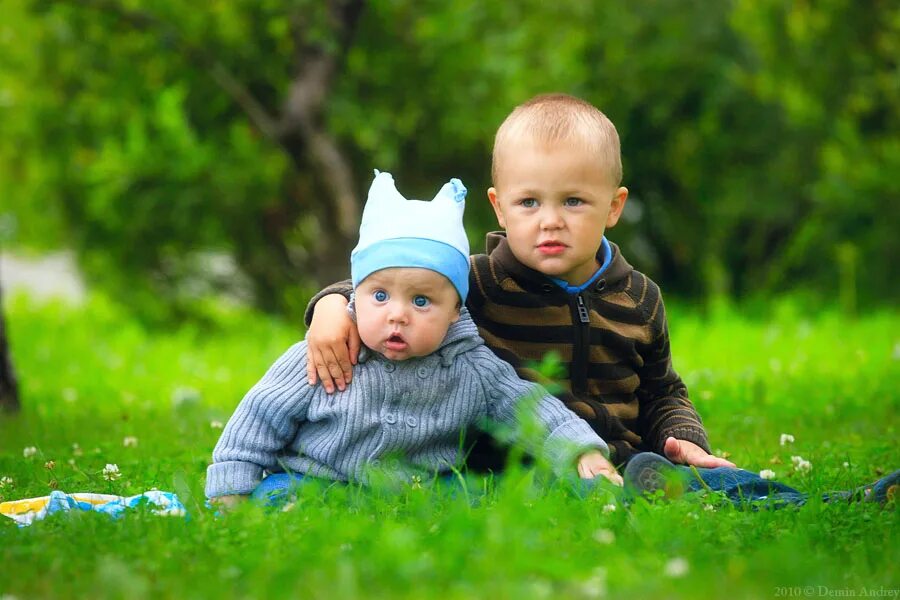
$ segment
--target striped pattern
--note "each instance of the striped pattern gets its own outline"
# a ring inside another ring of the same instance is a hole
[[[465,429],[491,420],[517,430],[521,414],[537,418],[547,435],[540,441],[522,440],[531,452],[545,455],[561,474],[573,470],[574,457],[590,447],[609,452],[605,443],[586,424],[540,386],[520,379],[510,365],[497,358],[484,344],[465,308],[435,354],[403,361],[392,361],[365,349],[354,369],[353,382],[345,391],[327,395],[321,386],[309,387],[306,375],[306,342],[300,342],[289,349],[243,399],[226,426],[213,453],[213,462],[207,471],[206,496],[251,493],[267,472],[291,471],[334,480],[368,483],[371,466],[389,465],[390,476],[403,479],[445,471],[460,463],[460,441]],[[534,407],[525,406],[526,399],[534,399]]]
[[[579,320],[576,295],[570,295],[539,273],[516,261],[502,233],[488,235],[488,254],[471,257],[469,308],[487,345],[499,356],[514,366],[522,377],[534,380],[538,375],[527,365],[540,361],[549,350],[558,352],[565,370],[558,396],[610,444],[615,462],[623,464],[636,452],[649,450],[661,453],[665,438],[671,435],[695,443],[709,451],[709,444],[701,420],[688,397],[686,388],[672,366],[665,310],[659,288],[651,280],[631,267],[613,244],[613,262],[593,287],[580,294],[589,314],[589,324]],[[498,462],[490,457],[493,451],[484,441],[477,443],[472,457],[482,466],[497,468]]]

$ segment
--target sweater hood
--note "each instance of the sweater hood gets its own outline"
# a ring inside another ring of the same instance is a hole
[[[522,264],[513,254],[508,243],[506,232],[501,231],[487,233],[486,240],[486,252],[492,259],[496,260],[516,279],[535,283],[544,284],[550,281],[549,277]],[[598,282],[604,282],[603,286],[608,289],[630,276],[634,269],[623,256],[616,244],[610,242],[610,246],[613,255],[610,263],[606,270],[601,274]],[[598,255],[598,260],[602,264],[604,257]]]
[[[440,357],[442,365],[450,366],[459,355],[484,344],[483,340],[479,335],[477,327],[471,317],[468,309],[462,307],[460,311],[460,318],[450,326],[446,335],[438,348],[432,354]],[[364,362],[378,353],[362,345],[360,349],[359,362]],[[420,360],[428,357],[417,357],[406,360],[411,361]]]

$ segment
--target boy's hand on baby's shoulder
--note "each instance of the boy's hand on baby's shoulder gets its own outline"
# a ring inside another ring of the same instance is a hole
[[[691,442],[672,437],[668,437],[665,442],[664,449],[665,456],[673,463],[678,464],[692,465],[698,467],[710,468],[723,467],[730,467],[735,468],[735,464],[723,458],[717,457],[708,453],[702,448]]]
[[[623,479],[616,469],[603,454],[598,451],[591,451],[580,456],[577,465],[577,469],[580,477],[584,479],[592,479],[598,476],[603,476],[614,484],[619,486],[623,486]]]
[[[335,387],[343,392],[352,379],[352,368],[357,362],[361,342],[357,328],[347,311],[348,300],[339,294],[330,294],[320,299],[316,304],[311,323],[305,338],[307,345],[307,372],[309,384],[314,386],[319,380],[328,394],[335,392]]]

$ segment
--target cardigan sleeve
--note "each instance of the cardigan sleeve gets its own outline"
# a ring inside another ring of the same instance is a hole
[[[608,445],[593,431],[589,425],[538,384],[520,379],[512,366],[497,357],[484,345],[469,353],[474,369],[478,373],[487,401],[488,417],[517,431],[516,439],[523,443],[530,453],[547,459],[557,474],[561,476],[574,475],[574,463],[578,456],[590,450],[598,450],[609,457]]]
[[[306,372],[306,342],[301,342],[294,345],[277,360],[260,381],[249,390],[229,420],[213,452],[213,464],[208,467],[205,493],[207,497],[235,494],[250,494],[262,479],[263,472],[277,467],[279,457],[295,438],[300,424],[305,418],[314,389],[308,383]]]

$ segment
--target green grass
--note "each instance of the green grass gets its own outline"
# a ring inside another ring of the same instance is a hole
[[[217,327],[186,327],[171,331],[147,331],[112,306],[96,300],[83,309],[30,305],[21,297],[7,307],[13,350],[23,387],[24,410],[20,416],[0,418],[0,474],[15,481],[0,491],[3,500],[45,495],[52,489],[135,494],[153,487],[177,492],[189,509],[190,519],[156,517],[140,512],[118,521],[90,514],[53,518],[22,530],[5,518],[0,524],[0,597],[217,597],[598,598],[790,598],[900,588],[900,541],[897,506],[827,505],[814,501],[799,509],[751,512],[722,507],[710,511],[702,498],[606,509],[610,498],[601,490],[582,499],[561,483],[548,483],[540,472],[516,468],[496,482],[470,478],[464,492],[412,487],[396,495],[344,486],[308,486],[291,511],[268,514],[248,505],[226,519],[216,519],[201,507],[205,468],[219,432],[209,423],[226,420],[243,393],[299,334],[298,328],[263,317],[240,313],[224,315]],[[900,314],[883,313],[850,320],[831,313],[800,321],[795,305],[775,305],[770,320],[750,320],[728,311],[706,320],[686,310],[669,309],[675,360],[708,427],[713,444],[747,469],[774,469],[781,480],[813,494],[862,484],[900,466],[897,430],[900,401]],[[808,474],[791,474],[791,455],[801,455],[814,465]],[[124,477],[108,483],[99,475],[105,463],[117,463]],[[779,446],[781,432],[796,436],[793,445]],[[138,438],[137,447],[122,444],[129,435]],[[27,446],[38,448],[36,456],[23,458]]]

